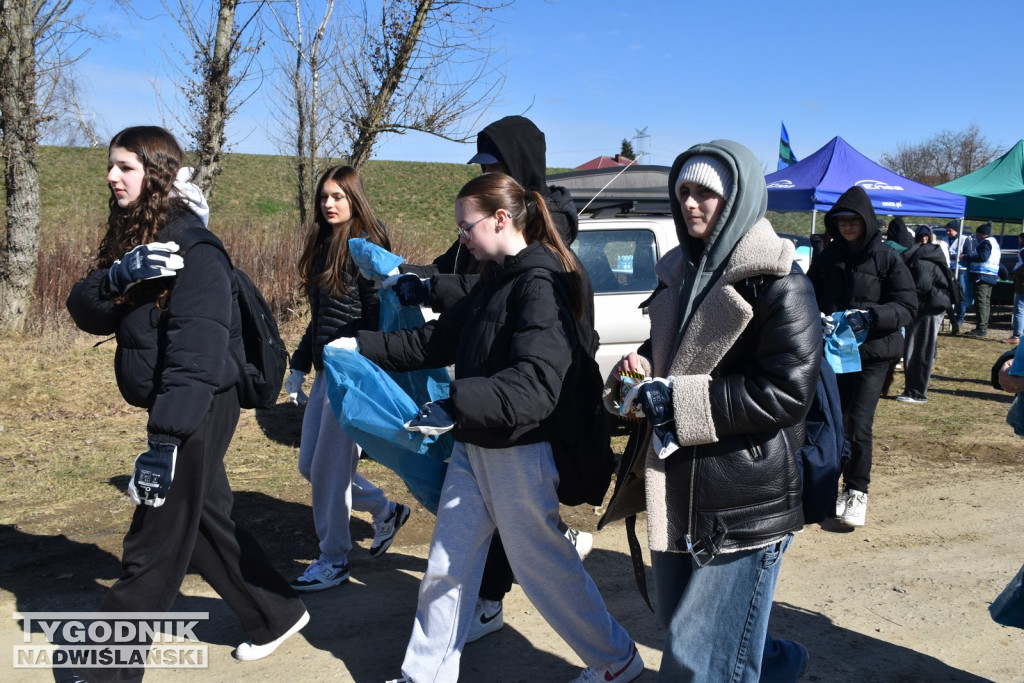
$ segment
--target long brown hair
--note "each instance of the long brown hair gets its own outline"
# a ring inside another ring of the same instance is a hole
[[[110,191],[107,230],[100,244],[96,257],[97,267],[107,267],[136,246],[154,241],[157,234],[165,225],[168,211],[172,206],[185,208],[185,201],[172,193],[176,176],[184,161],[184,153],[173,135],[163,128],[156,126],[137,126],[127,128],[116,134],[109,143],[107,152],[117,146],[137,155],[144,169],[144,176],[139,197],[127,207],[120,207],[112,189]]]
[[[348,239],[355,237],[364,237],[369,241],[390,251],[390,243],[384,227],[376,218],[368,199],[362,179],[356,169],[350,166],[336,166],[324,172],[318,183],[315,196],[316,207],[313,220],[307,230],[303,252],[300,258],[298,268],[303,290],[310,295],[316,286],[333,296],[339,295],[354,282],[359,270],[352,261],[348,248]],[[329,180],[337,183],[346,195],[351,207],[351,219],[347,224],[336,229],[329,223],[323,214],[321,199],[324,186]],[[315,272],[320,257],[324,257],[324,269],[316,276]]]
[[[526,190],[512,177],[503,173],[486,173],[475,177],[465,184],[457,195],[457,199],[470,199],[482,213],[492,214],[502,209],[508,212],[514,225],[521,229],[527,243],[539,242],[555,253],[568,277],[571,300],[569,304],[577,322],[583,315],[583,296],[578,261],[562,240],[553,222],[543,197],[539,192]]]

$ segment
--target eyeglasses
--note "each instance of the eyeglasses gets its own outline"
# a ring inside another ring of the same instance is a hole
[[[456,225],[459,237],[466,237],[475,226],[475,225],[484,220],[496,214],[492,213],[481,218],[471,223],[467,224],[465,228],[457,226]]]

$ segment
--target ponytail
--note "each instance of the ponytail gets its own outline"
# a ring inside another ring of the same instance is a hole
[[[568,303],[575,320],[579,321],[583,317],[584,305],[582,282],[580,274],[581,264],[569,247],[563,241],[552,219],[543,196],[537,191],[528,192],[514,179],[503,173],[485,173],[472,179],[466,183],[457,195],[458,199],[471,198],[482,211],[492,214],[502,208],[508,212],[514,224],[520,226],[527,243],[540,242],[557,256],[567,276],[571,299]]]

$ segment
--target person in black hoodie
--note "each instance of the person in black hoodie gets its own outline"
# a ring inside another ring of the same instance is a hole
[[[467,163],[480,165],[482,173],[497,172],[508,174],[527,190],[541,195],[563,244],[568,247],[577,238],[578,220],[573,199],[566,188],[546,185],[546,141],[543,132],[528,118],[514,115],[505,117],[486,126],[477,136],[477,153]],[[429,266],[401,265],[399,274],[384,281],[383,287],[393,287],[402,305],[429,304],[435,312],[442,312],[463,298],[478,280],[483,265],[457,238],[450,248]],[[468,643],[501,629],[503,625],[502,600],[511,589],[514,578],[501,544],[500,534],[494,535]],[[591,356],[596,353],[599,341],[594,325],[593,287],[587,272],[574,253],[570,252],[581,278],[584,301],[584,312],[580,327],[589,336],[584,342]],[[593,538],[590,533],[573,529],[560,520],[560,526],[584,559],[592,548]]]
[[[914,280],[918,301],[918,307],[915,318],[905,329],[905,342],[903,351],[905,384],[904,393],[896,397],[896,401],[912,403],[927,403],[927,389],[937,349],[938,332],[947,309],[954,304],[956,292],[945,255],[936,242],[929,227],[920,227],[916,234],[915,244],[902,255]]]
[[[843,194],[825,216],[826,228],[835,239],[811,265],[808,275],[813,284],[819,309],[826,316],[843,311],[855,332],[866,331],[866,338],[859,348],[861,371],[837,375],[844,420],[844,429],[851,441],[851,456],[843,471],[844,487],[837,500],[836,515],[843,525],[854,527],[865,524],[873,445],[873,419],[889,363],[901,356],[903,342],[900,330],[911,322],[917,310],[917,298],[912,277],[897,252],[883,246],[874,210],[866,191],[859,186],[853,186]]]
[[[507,174],[486,173],[468,182],[457,195],[455,215],[462,246],[487,266],[469,294],[423,327],[389,333],[361,331],[356,335],[359,352],[385,370],[402,371],[456,365],[449,398],[425,404],[407,429],[436,434],[454,429],[455,443],[444,481],[426,571],[420,587],[416,619],[402,667],[403,681],[457,681],[462,649],[470,632],[479,584],[493,533],[500,531],[511,567],[525,594],[553,628],[588,666],[578,681],[632,681],[644,671],[643,662],[627,631],[610,615],[576,548],[558,526],[557,472],[550,442],[561,426],[550,421],[579,340],[578,325],[585,307],[577,261],[556,232],[540,192],[528,192]]]
[[[271,565],[255,540],[231,519],[233,500],[223,461],[239,417],[238,369],[230,350],[243,355],[240,318],[230,264],[224,252],[214,244],[199,243],[181,255],[176,241],[192,243],[188,235],[205,230],[205,204],[176,181],[184,154],[172,135],[160,127],[144,126],[122,130],[110,141],[107,179],[111,192],[107,230],[98,250],[95,268],[73,287],[66,304],[77,326],[90,334],[115,335],[117,346],[114,363],[118,387],[127,403],[148,410],[147,449],[136,458],[128,489],[136,510],[123,543],[122,573],[101,602],[100,612],[167,612],[175,600],[189,566],[194,567],[237,615],[249,639],[232,653],[239,660],[264,658],[309,621],[304,604]],[[88,680],[139,680],[142,669],[89,669]]]

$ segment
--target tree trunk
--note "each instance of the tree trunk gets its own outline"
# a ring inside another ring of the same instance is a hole
[[[414,17],[400,47],[396,52],[395,59],[367,111],[359,125],[360,132],[353,145],[349,164],[358,170],[370,159],[375,142],[379,132],[379,126],[384,119],[391,100],[396,92],[418,42],[427,16],[433,4],[433,0],[419,0]]]
[[[6,195],[6,239],[0,246],[0,332],[21,332],[24,328],[35,276],[40,224],[40,204],[36,158],[37,116],[35,101],[35,50],[34,3],[30,0],[4,0],[0,5],[0,128],[2,132],[0,151],[5,164],[4,180]]]
[[[231,86],[230,66],[235,17],[238,0],[220,0],[213,56],[209,63],[209,72],[205,74],[203,83],[205,106],[199,132],[198,167],[195,182],[209,199],[213,195],[217,178],[222,171],[221,165],[223,146],[226,139],[225,130],[228,114],[228,97]]]

